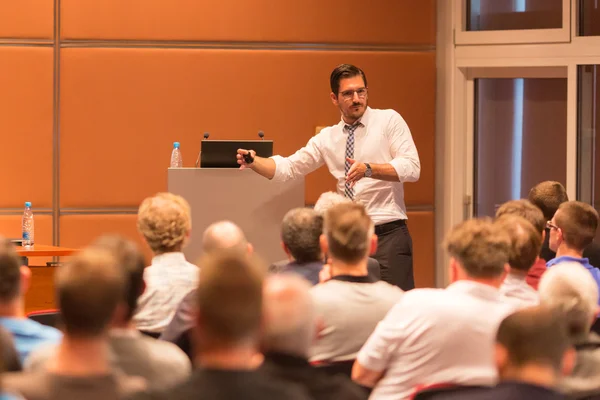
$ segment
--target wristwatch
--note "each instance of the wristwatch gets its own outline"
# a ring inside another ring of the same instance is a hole
[[[366,169],[364,175],[366,177],[371,177],[372,175],[372,169],[369,163],[365,163]]]

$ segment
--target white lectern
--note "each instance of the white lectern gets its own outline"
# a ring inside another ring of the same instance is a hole
[[[192,230],[191,241],[183,251],[189,261],[195,263],[201,255],[202,232],[212,223],[221,220],[230,220],[240,226],[257,252],[266,262],[272,263],[286,258],[280,244],[280,230],[283,217],[292,208],[304,206],[304,179],[302,178],[284,183],[270,181],[251,170],[200,168],[170,168],[168,172],[168,191],[181,196],[189,202],[192,212]]]

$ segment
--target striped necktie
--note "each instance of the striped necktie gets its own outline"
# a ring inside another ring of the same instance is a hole
[[[345,157],[353,159],[354,157],[354,133],[357,127],[362,124],[360,122],[353,125],[345,125],[345,128],[348,133],[348,137],[347,137]],[[350,183],[346,182],[345,185],[345,196],[353,200],[355,195],[354,188],[350,188]],[[347,176],[349,170],[351,166],[350,162],[345,159],[345,175]]]

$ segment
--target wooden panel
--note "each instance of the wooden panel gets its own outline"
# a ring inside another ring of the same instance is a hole
[[[125,39],[148,40],[176,40],[286,42],[330,43],[335,42],[368,43],[435,44],[435,0],[403,0],[366,2],[359,0],[336,0],[330,1],[306,0],[297,2],[270,0],[241,1],[235,0],[210,1],[186,0],[130,0],[126,2],[118,0],[62,0],[61,37],[68,39]]]
[[[46,245],[52,245],[52,215],[36,215],[34,209],[35,235],[35,243]],[[0,215],[0,236],[7,238],[21,238],[22,234],[21,219],[21,215]]]
[[[52,197],[52,140],[53,118],[53,50],[49,48],[19,47],[1,47],[0,52],[0,186],[5,189],[0,197],[0,207],[23,207],[24,201],[31,201],[34,207],[51,207]]]
[[[63,49],[62,53],[61,100],[61,207],[100,206],[137,206],[144,197],[166,188],[166,174],[173,140],[182,142],[184,166],[191,167],[195,162],[203,132],[208,131],[213,139],[255,139],[258,130],[264,130],[267,138],[275,140],[275,153],[288,155],[304,145],[314,133],[315,126],[331,125],[339,121],[339,111],[330,103],[328,78],[332,68],[343,61],[363,66],[368,76],[371,104],[375,108],[392,108],[400,111],[410,126],[421,157],[422,167],[421,182],[406,186],[408,204],[433,204],[434,169],[435,53],[270,51],[122,49]],[[313,202],[330,183],[327,172],[308,180],[307,203]]]
[[[152,256],[151,251],[140,234],[138,232],[136,227],[137,215],[64,215],[60,217],[60,242],[61,246],[76,248],[81,248],[87,246],[99,236],[106,234],[118,234],[136,242],[144,254],[148,262]]]
[[[53,39],[54,9],[54,0],[7,0],[0,2],[0,38],[28,38]]]
[[[408,212],[408,225],[413,241],[413,264],[416,287],[420,288],[427,287],[435,287],[435,251],[437,250],[435,246],[434,223],[434,212]]]
[[[56,269],[53,267],[30,267],[32,274],[31,283],[25,297],[25,311],[27,312],[51,309],[56,308],[54,286],[54,273]]]

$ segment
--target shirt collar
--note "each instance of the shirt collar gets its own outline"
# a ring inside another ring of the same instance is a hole
[[[170,252],[154,256],[152,259],[152,264],[179,264],[187,262],[185,256],[182,252]]]
[[[585,266],[590,263],[588,258],[581,258],[569,256],[560,256],[562,257],[557,257],[547,262],[547,267],[550,267],[559,263],[564,262],[576,262],[582,264],[585,268]]]
[[[365,111],[363,115],[359,120],[354,123],[357,124],[361,124],[366,128],[368,125],[370,118],[370,112],[371,108],[367,106]],[[340,122],[339,125],[343,132],[346,132],[344,128],[347,124],[342,117]]]
[[[505,282],[516,283],[525,283],[526,285],[526,275],[515,273],[509,273],[506,278],[505,281]]]
[[[343,275],[336,275],[331,278],[331,280],[336,280],[345,282],[362,283],[375,283],[375,281],[368,275],[363,276]]]
[[[475,297],[487,299],[492,300],[497,300],[501,297],[500,293],[498,289],[492,286],[477,282],[464,280],[463,280],[452,283],[445,290],[453,292],[459,292],[471,295]]]
[[[286,367],[298,366],[302,366],[311,367],[307,359],[299,356],[277,352],[265,352],[265,359],[274,363],[275,364]]]

